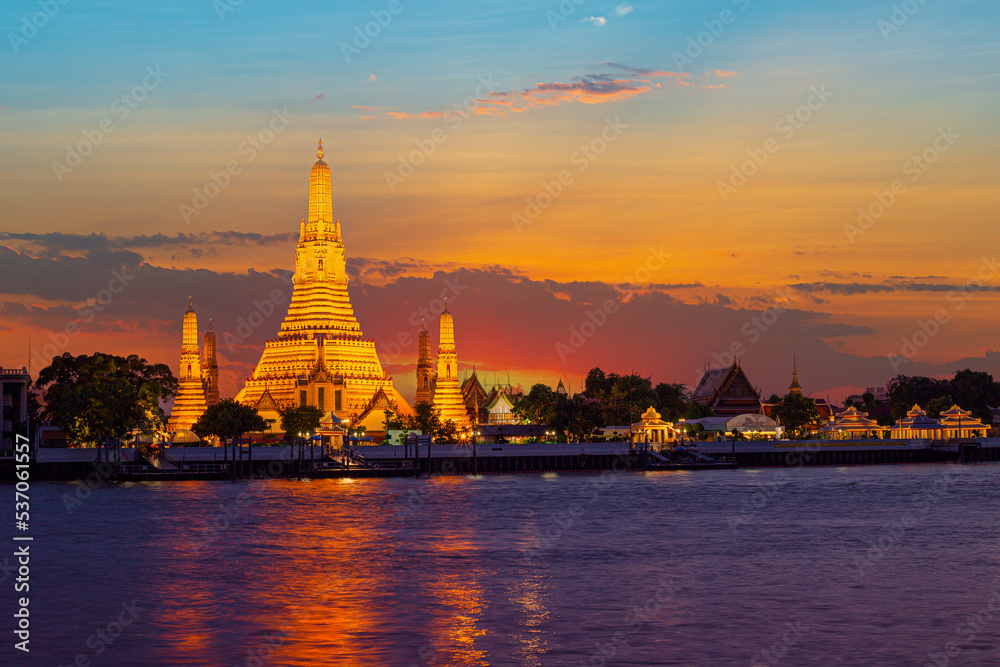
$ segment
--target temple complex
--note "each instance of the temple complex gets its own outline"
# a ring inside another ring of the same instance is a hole
[[[440,331],[436,377],[434,383],[433,404],[442,422],[451,420],[459,427],[468,426],[470,422],[469,415],[461,392],[457,375],[458,365],[455,341],[453,315],[447,310],[447,303],[440,319]]]
[[[166,431],[171,432],[191,429],[207,408],[205,388],[202,375],[201,356],[198,343],[198,334],[197,319],[192,302],[189,296],[189,307],[183,318],[182,344],[178,377],[178,392],[174,400],[174,405],[167,423]]]
[[[365,339],[351,305],[347,288],[346,254],[339,220],[333,216],[331,173],[320,142],[310,176],[308,219],[302,219],[296,255],[292,297],[286,316],[275,339],[267,341],[261,359],[235,400],[254,406],[263,400],[284,408],[310,404],[342,418],[362,413],[369,408],[381,391],[398,413],[412,415],[412,409],[383,370],[372,340]]]

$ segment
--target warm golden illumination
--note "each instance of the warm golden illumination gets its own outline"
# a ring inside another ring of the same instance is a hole
[[[167,425],[167,432],[190,429],[207,409],[202,373],[200,352],[198,342],[197,316],[193,308],[193,304],[189,296],[189,307],[184,316],[183,322],[182,345],[178,378],[178,392]]]
[[[296,255],[293,292],[287,314],[276,339],[267,341],[263,354],[253,374],[236,397],[238,401],[255,405],[267,391],[280,406],[309,404],[342,417],[362,412],[382,389],[402,414],[410,414],[412,409],[385,374],[377,355],[374,341],[365,339],[353,312],[348,293],[345,249],[338,220],[333,217],[330,168],[321,158],[313,166],[310,176],[309,218],[302,221]],[[323,157],[321,141],[316,156]]]
[[[469,426],[469,415],[463,400],[457,375],[458,365],[454,331],[454,320],[446,305],[440,320],[440,333],[437,363],[437,375],[435,381],[433,395],[433,405],[439,412],[439,416],[442,422],[452,420],[458,428]]]

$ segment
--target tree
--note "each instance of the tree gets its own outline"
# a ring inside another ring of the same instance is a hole
[[[433,435],[441,429],[441,424],[438,412],[430,402],[423,401],[417,403],[414,407],[415,415],[405,418],[405,428],[412,430],[418,430],[425,435]]]
[[[176,396],[177,382],[166,364],[150,364],[136,355],[123,357],[100,353],[75,357],[69,353],[52,358],[52,364],[40,372],[36,385],[43,393],[46,406],[42,416],[62,429],[72,441],[88,443],[104,438],[120,440],[133,431],[148,435],[163,427],[164,415],[159,402]]]
[[[247,433],[261,432],[268,428],[268,423],[259,414],[255,408],[243,404],[231,399],[225,399],[207,409],[191,429],[201,437],[216,436],[224,441],[242,436]]]
[[[602,424],[630,424],[636,422],[645,410],[658,403],[659,397],[652,387],[650,379],[642,377],[635,373],[628,375],[606,374],[599,368],[594,367],[586,376],[584,395],[597,401],[601,406],[603,411]]]
[[[927,414],[927,416],[933,419],[939,419],[942,412],[951,408],[954,402],[950,395],[946,395],[928,401],[924,408]]]
[[[293,408],[291,408],[281,411],[281,415],[280,426],[287,436],[293,436],[303,433],[308,433],[318,428],[324,412],[317,407],[308,405],[303,405]]]
[[[799,393],[789,393],[783,397],[781,401],[775,409],[775,415],[791,437],[796,437],[802,431],[808,431],[809,427],[819,423],[819,413],[815,401]]]
[[[665,421],[674,422],[683,416],[690,400],[690,392],[684,384],[673,384],[661,383],[656,386],[655,391],[657,398],[657,409]]]
[[[582,395],[577,395],[571,398],[559,395],[556,400],[553,419],[549,423],[556,430],[563,432],[570,441],[583,442],[587,441],[602,424],[602,413],[601,406],[594,400]]]
[[[514,411],[521,421],[531,424],[549,424],[555,416],[556,394],[548,385],[540,383],[532,386],[528,394],[523,397],[515,406]]]
[[[914,404],[921,406],[925,409],[936,399],[943,400],[949,397],[962,408],[970,411],[973,415],[988,425],[992,423],[993,415],[990,406],[1000,405],[1000,384],[995,382],[990,374],[967,369],[956,372],[951,380],[942,380],[920,376],[898,376],[888,381],[886,386],[889,397],[893,418],[898,419],[905,415]]]
[[[404,418],[397,415],[390,410],[384,410],[384,420],[383,425],[386,432],[393,430],[403,430],[406,428]]]
[[[713,410],[712,410],[707,406],[691,400],[688,404],[683,415],[683,419],[692,420],[708,417],[712,417],[716,416]]]
[[[457,435],[458,433],[457,426],[453,420],[448,419],[443,422],[434,434],[437,442],[451,443],[457,441]]]

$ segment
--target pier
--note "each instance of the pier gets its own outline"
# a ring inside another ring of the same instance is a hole
[[[319,446],[280,446],[196,447],[169,447],[157,456],[131,448],[109,449],[39,448],[31,462],[33,481],[85,480],[96,475],[102,480],[126,481],[213,480],[274,477],[280,478],[405,477],[433,474],[500,474],[504,473],[687,470],[819,466],[886,465],[953,462],[972,463],[1000,461],[1000,437],[953,441],[881,440],[846,440],[705,442],[681,457],[636,448],[628,443],[444,444],[395,446],[387,445],[364,446],[334,453]],[[14,459],[5,457],[0,458],[0,480],[14,481]]]

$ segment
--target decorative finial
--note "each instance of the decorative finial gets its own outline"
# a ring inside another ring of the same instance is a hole
[[[319,142],[317,152],[317,158],[322,159],[324,155],[324,153],[322,145],[322,139],[320,139]]]
[[[193,310],[193,304],[192,297],[193,296],[189,295],[189,310]]]

